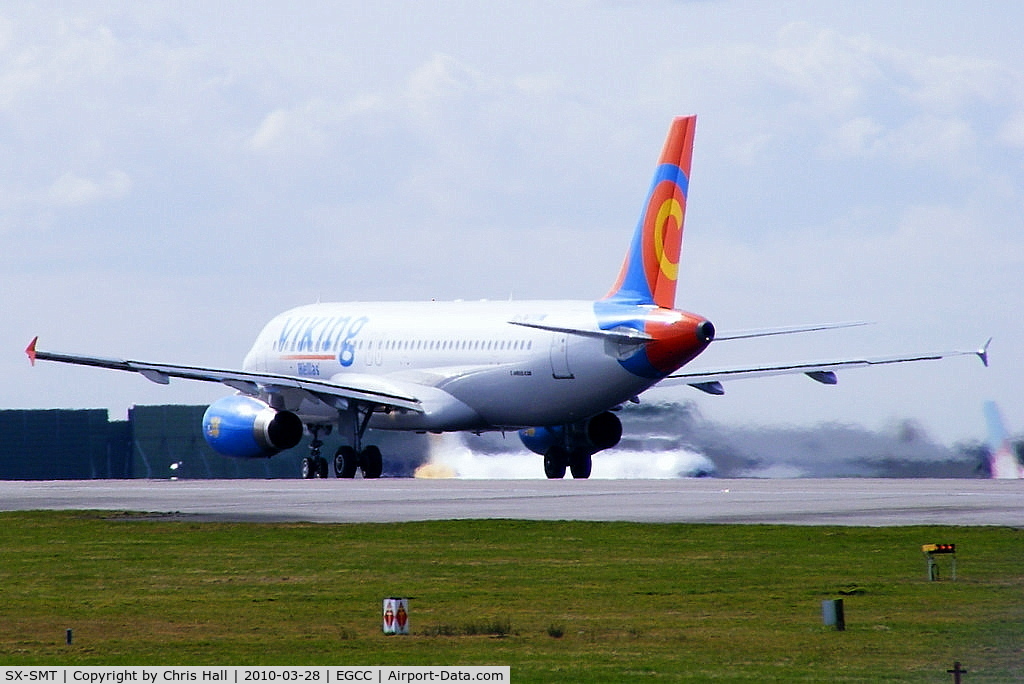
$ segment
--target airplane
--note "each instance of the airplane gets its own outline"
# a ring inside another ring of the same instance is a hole
[[[992,401],[986,401],[983,406],[983,410],[987,426],[989,454],[989,470],[993,479],[1024,479],[1024,465],[1021,461],[1014,444],[1011,442],[1000,411],[996,403]]]
[[[656,384],[685,384],[709,394],[724,394],[722,382],[733,379],[802,373],[823,384],[836,384],[836,371],[850,368],[976,354],[988,366],[987,344],[979,351],[959,351],[808,363],[729,368],[715,371],[683,372],[712,342],[847,327],[857,322],[719,333],[707,317],[674,308],[691,168],[696,115],[673,119],[622,266],[608,294],[595,301],[460,301],[315,303],[285,311],[265,324],[238,370],[178,365],[41,351],[34,338],[25,351],[32,363],[43,360],[134,372],[161,385],[175,378],[221,383],[237,392],[211,403],[201,423],[205,438],[218,453],[239,458],[266,458],[297,445],[307,430],[312,437],[309,455],[301,461],[304,478],[328,477],[328,461],[320,454],[321,436],[336,428],[346,441],[333,456],[336,477],[381,477],[384,459],[378,446],[364,444],[368,429],[426,432],[516,431],[527,448],[543,457],[544,473],[550,479],[590,477],[593,455],[618,444],[623,430],[615,411]]]

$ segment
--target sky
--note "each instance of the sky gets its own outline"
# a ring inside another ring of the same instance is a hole
[[[1024,54],[1018,46],[1024,7],[1012,2],[734,2],[730,1],[384,2],[369,3],[173,2],[7,2],[0,15],[0,408],[108,408],[116,420],[133,404],[205,403],[227,393],[224,387],[177,380],[164,388],[133,374],[41,363],[31,369],[22,350],[36,334],[43,350],[236,368],[263,324],[281,310],[312,301],[463,299],[595,299],[605,294],[616,276],[672,116],[699,115],[677,306],[709,317],[720,331],[852,320],[872,321],[867,327],[796,336],[716,343],[694,364],[694,368],[976,348],[992,337],[990,369],[971,358],[845,372],[831,388],[801,376],[730,382],[723,397],[700,396],[691,388],[656,389],[644,396],[655,403],[695,399],[708,418],[733,424],[800,425],[834,422],[878,428],[910,420],[942,442],[983,438],[982,401],[997,400],[1012,431],[1024,426],[1021,277],[1024,273]]]

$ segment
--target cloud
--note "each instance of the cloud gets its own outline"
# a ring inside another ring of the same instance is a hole
[[[1003,124],[999,131],[999,140],[1010,147],[1019,148],[1024,148],[1024,110],[1017,113],[1011,118]]]
[[[56,206],[71,207],[81,206],[107,200],[124,198],[130,191],[132,184],[128,175],[122,171],[112,170],[99,177],[93,178],[83,177],[73,173],[66,173],[59,177],[49,188],[48,200]]]
[[[353,137],[353,131],[346,125],[354,120],[371,117],[383,108],[383,97],[373,94],[366,94],[345,102],[334,102],[319,98],[315,98],[295,107],[275,109],[264,117],[256,131],[246,142],[247,148],[256,152],[301,155],[322,155],[335,146],[334,140]]]
[[[975,131],[967,121],[957,118],[943,118],[920,115],[894,128],[887,129],[868,117],[858,117],[840,124],[833,134],[831,141],[825,140],[824,149],[831,152],[833,157],[840,158],[844,156],[883,159],[891,163],[907,166],[922,163],[941,163],[954,172],[961,167],[965,159],[971,160],[979,142]]]
[[[846,36],[831,28],[824,28],[804,22],[797,22],[782,28],[777,37],[777,43],[762,56],[770,78],[796,95],[801,102],[811,104],[816,113],[832,114],[850,111],[862,105],[870,93],[886,80],[884,65],[880,61],[878,51],[870,38]]]
[[[476,94],[480,80],[480,73],[468,68],[456,59],[448,55],[437,53],[426,62],[417,67],[408,78],[407,90],[410,101],[414,103],[427,103],[428,109],[439,100]]]
[[[881,40],[869,34],[851,33],[805,20],[784,25],[768,41],[726,44],[713,53],[698,51],[682,54],[671,71],[673,80],[699,79],[697,90],[724,91],[729,84],[727,98],[750,113],[750,130],[734,131],[729,148],[736,160],[746,162],[816,138],[821,142],[810,150],[831,159],[867,157],[905,165],[973,162],[987,147],[1014,143],[1021,139],[1019,122],[1024,108],[1023,76],[1001,62],[968,55],[937,55]]]

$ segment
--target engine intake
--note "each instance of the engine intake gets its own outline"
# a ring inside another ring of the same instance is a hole
[[[236,395],[219,399],[208,407],[203,419],[203,435],[210,446],[222,455],[239,458],[267,458],[299,444],[304,432],[302,421],[295,414],[288,411],[278,411],[258,399],[243,395]]]

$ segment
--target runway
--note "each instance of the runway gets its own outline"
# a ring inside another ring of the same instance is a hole
[[[352,523],[463,519],[504,519],[767,524],[896,526],[917,525],[977,525],[1024,526],[1024,480],[854,479],[815,480],[707,479],[658,480],[417,480],[413,479],[343,480],[175,480],[0,481],[0,510],[125,510],[217,521]]]

